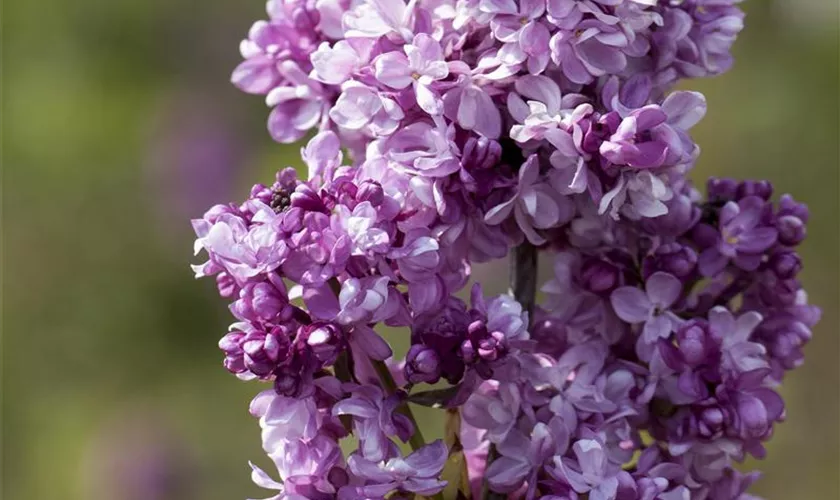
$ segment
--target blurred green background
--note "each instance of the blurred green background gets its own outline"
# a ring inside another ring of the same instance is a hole
[[[252,21],[264,16],[262,2],[159,0],[115,2],[111,0],[16,0],[3,4],[3,341],[2,352],[3,454],[2,497],[7,500],[58,498],[66,500],[210,500],[265,496],[249,482],[248,459],[262,460],[257,423],[247,414],[247,403],[262,387],[237,381],[222,369],[216,343],[231,320],[211,281],[194,282],[188,264],[192,263],[190,220],[215,202],[242,199],[253,182],[268,182],[277,168],[297,164],[297,148],[274,144],[263,129],[267,111],[259,98],[238,93],[227,80],[239,58],[237,47]],[[767,474],[753,491],[771,500],[839,498],[838,317],[838,10],[836,0],[754,0],[746,3],[748,26],[736,46],[736,67],[723,77],[686,84],[707,94],[710,113],[694,131],[703,151],[694,179],[717,175],[772,179],[778,188],[810,203],[813,215],[805,248],[805,285],[826,313],[807,351],[807,364],[786,379],[788,422],[780,426],[763,467]]]

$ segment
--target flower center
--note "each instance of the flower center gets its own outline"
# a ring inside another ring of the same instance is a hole
[[[280,188],[272,192],[272,196],[269,205],[274,211],[276,213],[280,213],[286,210],[290,205],[291,201],[289,192],[282,188]]]

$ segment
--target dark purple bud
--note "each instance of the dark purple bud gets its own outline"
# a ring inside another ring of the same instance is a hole
[[[780,243],[787,246],[795,246],[801,243],[806,238],[806,226],[802,219],[794,215],[785,215],[778,217],[776,223],[776,227],[778,231]]]
[[[697,427],[692,429],[692,434],[698,435],[706,439],[715,439],[721,437],[723,434],[729,419],[727,412],[718,407],[707,407],[699,410],[694,423]]]
[[[707,198],[712,202],[724,203],[728,201],[737,200],[738,182],[732,179],[726,178],[713,178],[708,179],[707,186]]]
[[[441,376],[451,383],[456,383],[462,378],[464,371],[464,363],[460,355],[460,346],[466,337],[470,318],[464,303],[458,299],[452,298],[441,308],[431,313],[423,314],[416,319],[412,327],[412,344],[421,344],[434,350],[438,357],[441,368]]]
[[[802,263],[801,259],[797,253],[792,251],[781,251],[772,255],[769,261],[769,268],[780,280],[787,280],[796,277],[802,268]]]
[[[433,348],[441,355],[449,351],[455,351],[467,334],[468,326],[470,318],[465,306],[460,300],[454,299],[445,305],[442,309],[419,316],[412,327],[412,338],[414,343],[421,343]]]
[[[685,322],[676,332],[676,340],[673,344],[662,340],[659,345],[660,354],[667,365],[674,370],[681,371],[687,368],[694,368],[715,361],[715,357],[718,353],[718,347],[710,331],[708,323],[703,320],[696,319]]]
[[[507,353],[507,343],[505,335],[501,332],[497,331],[493,331],[486,337],[480,340],[478,344],[477,351],[478,357],[485,361],[491,362],[501,358]]]
[[[763,180],[758,181],[749,180],[739,183],[736,194],[736,198],[739,199],[749,196],[757,196],[765,200],[769,200],[773,193],[773,186],[769,181]]]
[[[417,344],[411,346],[406,356],[406,361],[404,370],[406,379],[412,384],[425,383],[433,384],[439,380],[441,375],[441,367],[440,358],[435,350],[423,345]]]
[[[329,213],[321,198],[315,190],[306,184],[300,184],[290,196],[290,203],[292,207],[300,208],[308,212],[316,212]]]
[[[690,278],[694,273],[697,263],[697,254],[692,248],[673,241],[660,246],[650,255],[646,257],[643,263],[643,275],[645,279],[656,272],[665,272],[683,280]]]
[[[801,285],[797,279],[789,279],[787,280],[772,280],[768,283],[763,283],[759,290],[761,300],[766,304],[781,308],[791,306],[795,303],[798,294],[801,289]]]
[[[531,337],[536,343],[537,349],[541,352],[553,355],[559,358],[566,350],[568,346],[567,332],[565,327],[557,320],[548,316],[539,319],[539,308],[537,311],[537,318],[530,329]]]
[[[781,196],[778,206],[779,206],[778,213],[779,216],[791,215],[795,216],[805,223],[807,223],[809,219],[809,210],[806,204],[797,202],[792,196],[786,194]]]
[[[600,259],[589,259],[582,264],[579,283],[585,289],[594,293],[602,295],[607,295],[619,285],[619,271],[617,267],[611,263]]]
[[[720,238],[720,233],[718,229],[709,224],[703,223],[699,223],[693,229],[691,235],[691,241],[701,249],[704,249],[712,247],[716,245]]]

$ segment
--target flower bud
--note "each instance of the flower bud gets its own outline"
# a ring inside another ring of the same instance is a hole
[[[769,200],[773,193],[773,186],[769,181],[763,180],[758,181],[748,180],[746,181],[742,181],[738,186],[736,192],[736,198],[739,199],[749,196],[757,196],[765,200]]]
[[[245,337],[245,333],[235,330],[225,335],[219,342],[219,348],[226,354],[223,364],[226,369],[232,373],[237,374],[247,371],[244,361],[243,352],[241,345],[241,341]]]
[[[306,342],[312,353],[319,362],[328,365],[333,363],[344,346],[344,337],[341,328],[335,324],[323,322],[316,322],[312,324],[302,327],[299,333],[299,339]]]
[[[674,242],[659,246],[652,254],[645,258],[643,265],[643,272],[645,279],[656,272],[666,272],[682,280],[690,278],[694,272],[697,264],[697,254],[692,248]]]
[[[776,225],[779,235],[779,242],[787,246],[795,246],[799,244],[805,239],[806,233],[806,227],[804,222],[798,217],[794,215],[787,215],[777,218]]]
[[[275,275],[276,280],[246,284],[239,294],[239,299],[229,306],[232,312],[238,319],[245,321],[267,321],[279,323],[286,322],[293,312],[289,306],[287,295],[281,279]]]
[[[783,251],[773,254],[769,261],[769,268],[779,279],[786,280],[794,278],[802,269],[802,264],[801,259],[797,253],[792,251]]]
[[[599,259],[590,259],[582,264],[580,279],[580,285],[585,289],[599,295],[607,295],[617,287],[619,278],[619,272],[616,266],[606,261]]]
[[[437,382],[440,378],[441,372],[440,358],[435,350],[423,345],[417,344],[411,346],[406,356],[405,371],[405,377],[410,383],[415,384],[424,382],[432,384]]]
[[[703,437],[707,439],[712,439],[720,437],[723,433],[726,422],[726,414],[722,409],[715,407],[710,407],[700,411],[697,421],[697,432]]]
[[[713,178],[708,179],[707,186],[707,193],[709,201],[722,203],[735,200],[738,198],[737,193],[739,185],[735,180],[727,178]]]
[[[277,326],[267,333],[256,331],[251,332],[241,339],[241,344],[244,355],[244,362],[247,369],[259,377],[266,377],[275,369],[280,362],[286,359],[290,343],[287,329],[281,326]]]

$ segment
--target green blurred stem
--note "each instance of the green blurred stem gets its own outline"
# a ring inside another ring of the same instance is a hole
[[[352,371],[350,367],[348,353],[343,351],[338,357],[334,365],[334,371],[337,379],[344,383],[353,381]],[[341,415],[339,418],[347,432],[352,434],[352,417],[349,415]]]
[[[510,287],[509,292],[522,306],[527,313],[530,322],[533,316],[536,294],[538,251],[536,247],[526,240],[519,246],[512,250],[510,264]],[[490,491],[489,484],[485,481],[482,491],[482,498],[486,500],[504,500],[507,496]],[[488,450],[487,463],[488,470],[492,461],[498,457],[498,452],[493,444]]]
[[[536,247],[527,241],[511,251],[510,272],[510,287],[509,291],[528,314],[529,322],[532,320],[536,295],[538,251]]]

